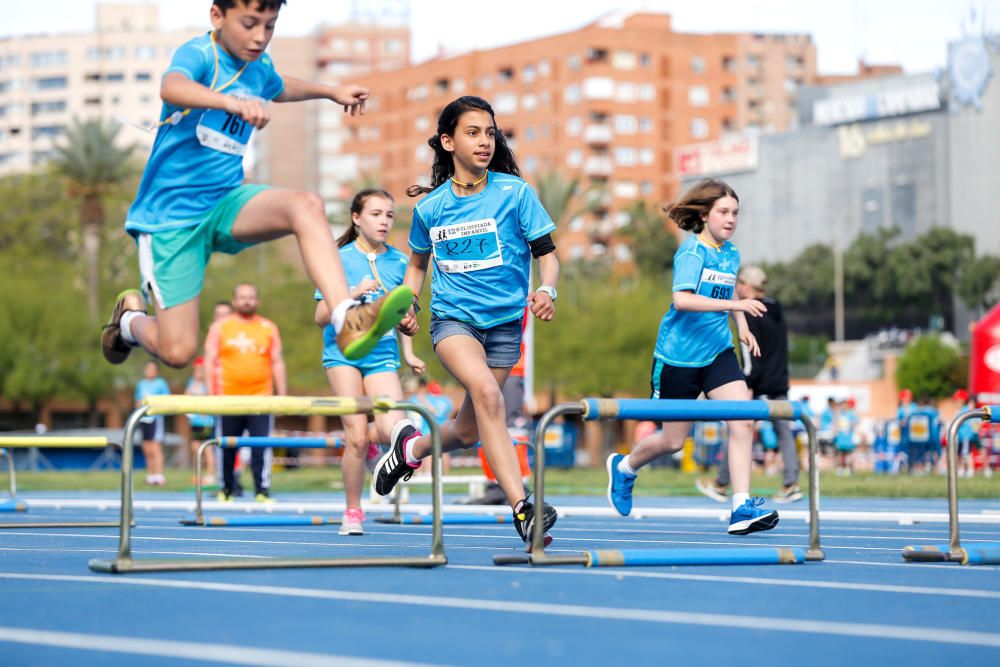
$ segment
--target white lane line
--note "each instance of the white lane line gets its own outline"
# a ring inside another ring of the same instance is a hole
[[[54,548],[28,547],[0,547],[0,551],[28,551],[37,552],[60,553],[76,552],[83,553],[101,553],[111,555],[116,555],[116,551],[111,549],[106,549]],[[245,558],[254,559],[272,559],[272,556],[265,556],[227,553],[194,552],[172,551],[144,551],[143,554],[168,555],[201,556]]]
[[[617,578],[666,579],[687,581],[714,582],[726,584],[736,583],[754,585],[791,587],[923,595],[994,599],[1000,599],[1000,591],[987,591],[975,589],[957,589],[878,584],[852,583],[839,581],[801,580],[754,577],[652,572],[642,572],[617,568],[582,568],[578,569],[534,568],[503,568],[495,566],[449,565],[449,569],[481,571],[502,571],[520,573],[587,576],[605,576]]]
[[[985,565],[965,566],[955,563],[950,564],[940,563],[926,563],[886,562],[827,559],[823,563],[857,565],[868,565],[886,567],[904,567],[916,570],[928,568],[939,568],[948,569],[955,573],[966,572],[984,572],[991,573],[1000,572],[1000,567],[989,566]]]
[[[219,592],[355,602],[381,605],[405,605],[434,608],[485,611],[514,614],[530,614],[544,616],[648,622],[660,624],[705,626],[717,628],[740,628],[761,632],[788,632],[858,637],[912,642],[916,641],[1000,648],[1000,634],[984,632],[925,627],[866,624],[790,618],[642,609],[492,600],[470,598],[363,592],[166,579],[135,579],[94,576],[0,573],[0,579],[12,579],[75,582],[108,586],[131,586],[214,591]]]
[[[360,657],[247,647],[242,645],[234,645],[134,638],[135,637],[60,632],[8,627],[0,627],[0,641],[52,647],[163,657],[230,664],[277,667],[395,667],[399,666],[416,667],[422,663],[369,659]]]

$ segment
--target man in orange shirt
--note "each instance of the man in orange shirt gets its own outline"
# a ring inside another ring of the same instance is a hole
[[[206,338],[205,365],[207,374],[206,383],[214,393],[225,395],[285,395],[287,391],[287,378],[278,328],[273,322],[258,315],[259,293],[254,284],[242,283],[235,287],[233,294],[234,313],[213,323]],[[222,416],[219,420],[218,436],[269,436],[273,425],[273,417],[269,415],[245,415],[241,416]],[[250,454],[257,502],[269,502],[270,473],[272,449],[254,448]],[[235,486],[234,466],[237,454],[235,448],[224,448],[223,453],[223,487],[219,495],[221,501],[231,500]]]

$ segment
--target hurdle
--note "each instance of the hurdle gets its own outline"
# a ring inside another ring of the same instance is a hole
[[[195,465],[195,515],[191,518],[184,518],[180,520],[181,525],[214,527],[231,526],[290,526],[313,525],[340,525],[340,519],[329,519],[318,516],[307,516],[289,517],[269,516],[213,517],[206,519],[203,513],[203,479],[204,473],[203,456],[208,447],[230,448],[249,447],[253,448],[278,447],[313,448],[318,449],[338,447],[342,444],[339,438],[325,437],[270,437],[255,436],[247,437],[223,436],[204,441],[197,451]]]
[[[972,419],[982,419],[994,424],[1000,424],[1000,405],[989,405],[957,415],[950,426],[947,435],[947,450],[946,454],[949,514],[949,543],[945,545],[933,545],[905,546],[902,552],[903,559],[909,562],[953,562],[965,565],[1000,564],[1000,543],[983,544],[972,547],[963,547],[960,542],[960,535],[958,505],[958,431],[963,423]]]
[[[425,515],[406,515],[402,514],[403,495],[402,490],[408,486],[424,483],[428,481],[426,477],[413,477],[409,481],[397,486],[393,493],[393,512],[391,516],[374,518],[377,523],[401,525],[417,525],[429,523]],[[447,525],[497,524],[512,523],[512,517],[507,520],[496,515],[487,514],[477,515],[442,515],[442,524]],[[464,476],[442,476],[442,487],[446,484],[469,484],[471,496],[477,490],[484,494],[487,478],[483,475],[470,475]]]
[[[433,416],[427,408],[419,404],[386,398],[258,396],[202,396],[168,395],[146,397],[126,422],[122,458],[120,531],[117,557],[113,559],[92,559],[89,563],[90,570],[107,573],[260,569],[398,566],[430,568],[446,564],[441,521],[442,492],[441,479],[441,445],[440,434]],[[224,559],[191,558],[135,559],[132,554],[130,524],[133,514],[132,492],[134,460],[133,436],[140,418],[147,416],[189,414],[234,415],[308,415],[339,416],[351,414],[372,414],[391,410],[414,411],[425,418],[431,430],[433,454],[432,475],[435,481],[432,493],[433,527],[429,553],[424,556],[381,556],[326,558]]]
[[[29,512],[28,504],[17,499],[17,491],[16,474],[11,449],[18,448],[47,447],[73,449],[88,449],[114,447],[122,448],[119,443],[111,442],[105,437],[21,436],[0,436],[0,445],[4,450],[8,470],[10,499],[0,505],[0,512]],[[118,522],[53,521],[55,522],[0,522],[0,529],[15,528],[111,528],[120,527]]]
[[[627,399],[586,398],[581,401],[556,405],[544,414],[537,425],[535,439],[534,496],[534,520],[529,554],[496,554],[493,559],[496,565],[528,564],[533,565],[583,565],[589,567],[643,565],[789,564],[823,560],[825,556],[820,544],[819,521],[819,482],[818,445],[815,426],[800,404],[789,401],[750,400],[746,401]],[[809,438],[810,481],[809,500],[809,543],[807,549],[767,548],[757,547],[714,549],[603,550],[563,555],[550,555],[545,552],[543,522],[545,448],[536,444],[544,442],[545,431],[556,417],[577,414],[587,421],[599,420],[714,421],[786,419],[802,421]]]

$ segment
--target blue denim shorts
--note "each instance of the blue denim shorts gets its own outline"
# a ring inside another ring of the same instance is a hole
[[[521,318],[486,329],[483,329],[468,323],[432,316],[430,324],[430,334],[434,348],[445,338],[456,335],[464,335],[476,339],[484,348],[488,366],[494,368],[507,368],[515,366],[521,354],[522,322]]]

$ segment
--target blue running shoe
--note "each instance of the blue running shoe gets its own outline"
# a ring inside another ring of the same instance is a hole
[[[607,496],[610,504],[621,516],[628,516],[632,508],[632,492],[637,476],[621,472],[618,467],[620,461],[624,459],[624,455],[618,454],[613,454],[608,457],[606,464],[609,478]]]
[[[734,535],[746,535],[754,532],[770,530],[778,524],[779,518],[777,511],[763,508],[765,498],[757,496],[749,498],[744,504],[732,511],[728,533]]]

